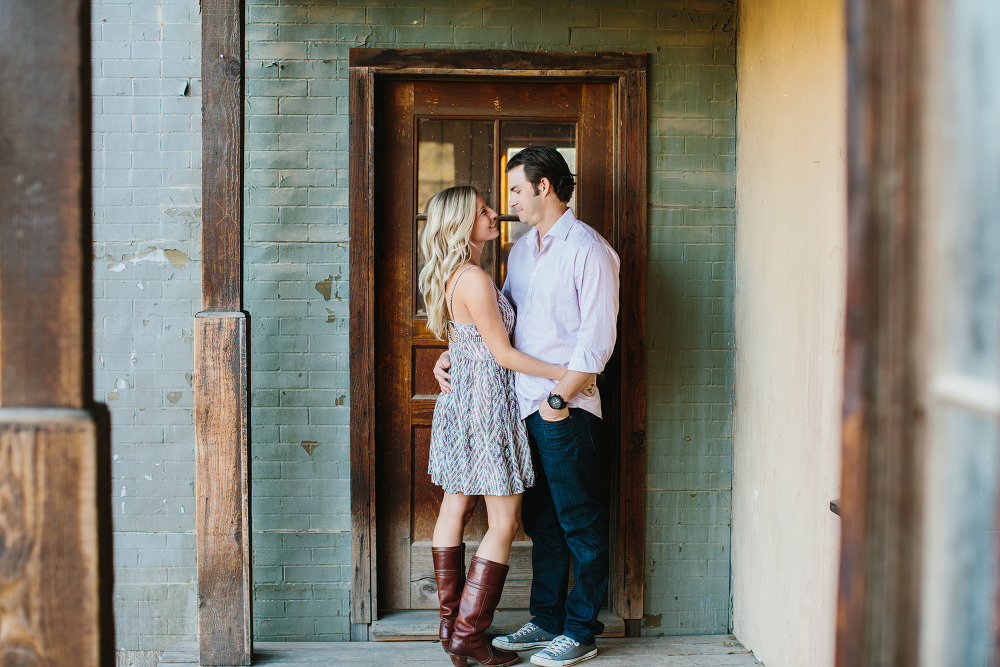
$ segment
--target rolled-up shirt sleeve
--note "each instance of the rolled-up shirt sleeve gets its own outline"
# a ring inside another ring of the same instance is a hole
[[[601,373],[614,351],[617,333],[616,325],[619,306],[619,276],[620,262],[615,252],[604,243],[594,243],[579,259],[574,272],[574,279],[579,297],[581,321],[576,344],[568,364],[568,370],[590,373]]]

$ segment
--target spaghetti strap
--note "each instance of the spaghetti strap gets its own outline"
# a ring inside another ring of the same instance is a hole
[[[464,274],[464,273],[473,268],[475,268],[474,264],[473,266],[466,267],[456,278],[453,284],[451,292],[449,298],[449,314],[451,319],[454,319],[453,302],[454,292],[460,279]]]

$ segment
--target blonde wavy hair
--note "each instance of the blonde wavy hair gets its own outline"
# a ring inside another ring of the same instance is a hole
[[[443,339],[447,328],[446,289],[447,280],[461,264],[470,259],[470,238],[477,213],[476,206],[477,191],[473,186],[463,185],[450,187],[435,194],[428,202],[426,209],[427,218],[419,243],[420,254],[423,264],[418,277],[418,286],[423,297],[428,318],[427,327],[439,339]]]

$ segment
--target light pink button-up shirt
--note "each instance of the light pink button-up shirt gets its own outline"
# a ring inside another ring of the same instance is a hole
[[[517,313],[513,344],[516,349],[553,364],[567,365],[569,370],[591,373],[602,372],[613,351],[617,335],[616,324],[619,302],[619,258],[611,246],[596,230],[576,219],[572,210],[567,210],[542,239],[542,249],[538,249],[538,231],[534,227],[514,244],[509,255],[504,294],[515,306]],[[552,380],[517,373],[516,389],[521,417],[525,418],[537,410],[557,383]],[[570,399],[569,406],[583,409],[602,417],[600,394],[589,397],[576,396]]]

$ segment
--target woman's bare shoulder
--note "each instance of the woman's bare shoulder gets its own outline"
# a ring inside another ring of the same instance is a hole
[[[495,294],[495,287],[491,277],[488,273],[479,267],[474,267],[463,274],[455,289],[456,295],[460,293],[463,297],[472,298],[478,298],[485,295],[491,295]],[[459,275],[462,271],[458,271],[455,275]]]

